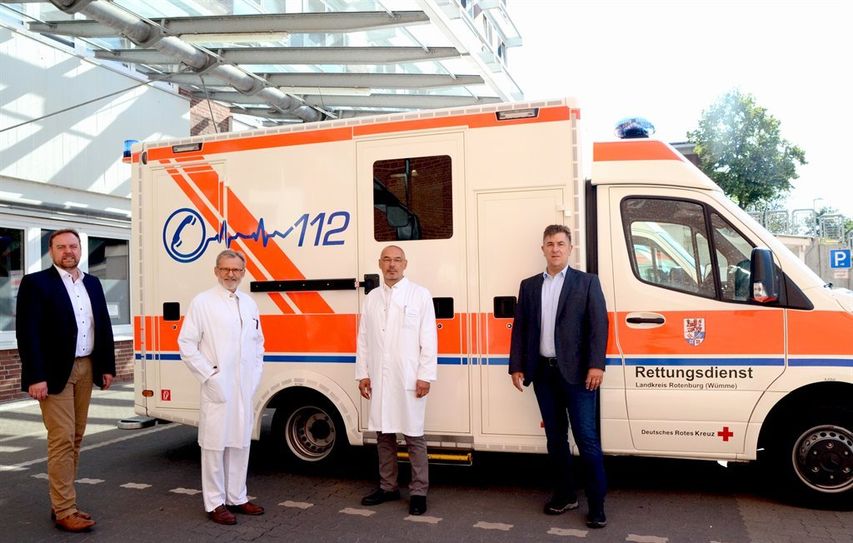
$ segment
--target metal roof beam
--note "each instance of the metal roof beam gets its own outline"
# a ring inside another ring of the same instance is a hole
[[[342,88],[369,88],[395,89],[436,88],[484,84],[483,78],[478,75],[420,74],[412,73],[323,73],[310,72],[306,73],[279,73],[257,74],[267,80],[271,85],[279,87]],[[179,84],[199,85],[200,81],[198,74],[188,73],[178,73],[159,77],[155,74],[150,74],[155,78]],[[225,81],[213,76],[205,76],[205,85],[217,85]]]
[[[332,65],[389,64],[413,62],[445,60],[462,56],[455,47],[433,47],[425,49],[418,47],[247,47],[245,48],[211,48],[224,62],[232,64],[273,64]],[[95,51],[95,58],[124,62],[148,64],[175,64],[175,58],[150,49],[116,49],[108,51]]]
[[[294,116],[264,107],[231,107],[231,113],[238,114],[256,116],[268,119],[283,121],[302,121]],[[407,109],[389,108],[384,108],[381,110],[369,110],[365,109],[357,110],[352,110],[334,111],[335,119],[340,119],[369,116],[393,113],[407,112]]]
[[[297,99],[287,95],[277,88],[268,86],[265,81],[231,64],[223,63],[211,53],[191,45],[176,36],[166,36],[163,29],[150,21],[144,20],[111,2],[84,0],[50,0],[56,7],[67,13],[80,13],[101,23],[116,29],[120,34],[142,47],[153,47],[157,55],[170,59],[169,65],[177,61],[199,71],[203,71],[220,76],[241,93],[249,93],[276,108],[290,112],[307,121],[321,120],[321,112],[314,110]]]
[[[206,16],[163,18],[151,18],[164,28],[169,35],[216,34],[242,34],[287,33],[291,34],[304,33],[341,33],[424,24],[429,23],[429,18],[423,11],[397,11],[390,14],[383,12],[343,12]],[[35,22],[29,24],[29,30],[36,32],[90,38],[114,37],[120,34],[113,27],[91,20]]]
[[[301,98],[308,104],[325,108],[357,108],[368,107],[414,109],[429,109],[499,103],[500,99],[496,97],[487,97],[432,95],[398,94],[375,94],[366,96],[339,96],[305,95]]]
[[[484,97],[462,96],[401,94],[374,94],[363,96],[331,95],[309,95],[301,96],[305,103],[325,109],[344,108],[363,108],[367,107],[382,108],[413,109],[427,109],[475,105],[500,102],[498,97]],[[254,96],[246,96],[236,92],[222,92],[214,91],[207,94],[201,93],[193,94],[198,98],[204,99],[208,97],[213,100],[238,104],[258,104],[262,102]]]

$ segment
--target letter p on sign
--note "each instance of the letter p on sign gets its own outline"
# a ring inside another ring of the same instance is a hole
[[[841,249],[839,250],[830,250],[830,267],[834,269],[841,268],[851,268],[851,249]]]

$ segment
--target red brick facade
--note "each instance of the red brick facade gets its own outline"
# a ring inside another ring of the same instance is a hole
[[[26,399],[28,395],[20,391],[21,383],[21,364],[17,349],[0,351],[0,403],[13,400]],[[116,360],[116,380],[120,382],[127,382],[133,379],[133,346],[131,340],[115,342]]]
[[[27,398],[26,394],[20,392],[20,381],[21,365],[17,350],[5,350],[0,352],[0,402],[14,399]]]
[[[192,136],[213,134],[226,132],[230,132],[232,128],[232,117],[229,107],[213,100],[191,98],[190,113],[190,119],[191,123],[190,132]],[[211,120],[211,110],[213,114],[213,120]]]

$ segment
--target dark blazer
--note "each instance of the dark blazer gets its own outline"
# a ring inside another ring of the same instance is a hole
[[[74,363],[77,339],[77,325],[74,310],[67,291],[56,268],[52,266],[47,269],[24,276],[19,287],[17,302],[16,335],[22,367],[21,376],[21,389],[26,392],[31,384],[47,381],[49,394],[58,394],[65,388]],[[99,387],[103,387],[103,374],[115,374],[115,355],[112,328],[103,290],[100,281],[92,275],[85,274],[82,280],[90,299],[94,317],[95,339],[91,356],[93,367],[93,383]]]
[[[584,382],[589,368],[605,369],[605,358],[608,330],[608,316],[604,298],[598,277],[569,267],[559,297],[555,324],[555,343],[560,373],[569,384],[580,384]],[[509,373],[524,372],[524,386],[535,380],[540,367],[541,303],[542,286],[545,279],[541,273],[522,280],[515,311],[511,342]]]

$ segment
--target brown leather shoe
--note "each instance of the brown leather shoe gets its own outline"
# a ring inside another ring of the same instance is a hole
[[[96,524],[93,520],[84,518],[76,513],[64,518],[55,520],[55,526],[62,530],[75,533],[88,531]]]
[[[265,511],[263,507],[249,501],[242,504],[236,505],[228,505],[227,508],[232,512],[255,516],[264,514]]]
[[[226,525],[233,525],[237,523],[236,517],[230,512],[228,510],[224,504],[219,506],[211,512],[208,512],[208,515],[211,520],[216,523]]]
[[[92,518],[90,514],[86,512],[78,510],[75,515],[77,515],[84,519],[89,520]],[[55,512],[52,508],[51,510],[50,517],[52,521],[56,521],[56,516]]]

